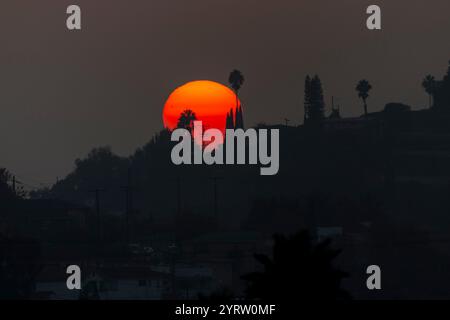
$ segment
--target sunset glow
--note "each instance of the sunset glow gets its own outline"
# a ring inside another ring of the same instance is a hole
[[[226,125],[226,118],[227,114],[231,109],[236,112],[236,95],[231,89],[217,82],[203,80],[201,81],[193,81],[175,89],[169,97],[165,104],[163,112],[163,120],[165,128],[172,130],[177,127],[178,120],[183,111],[187,110],[191,110],[195,113],[197,120],[202,120],[204,129],[215,128],[219,129],[224,133]]]

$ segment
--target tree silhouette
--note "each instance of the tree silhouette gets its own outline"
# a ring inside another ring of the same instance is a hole
[[[304,122],[305,124],[308,118],[309,118],[311,106],[311,79],[309,75],[307,75],[305,79],[304,92]]]
[[[245,80],[243,75],[240,71],[235,69],[230,73],[228,81],[229,81],[231,87],[235,93],[236,97],[236,110],[238,110],[239,102],[238,94],[240,89],[244,83]]]
[[[305,85],[305,99],[309,99],[309,103],[307,105],[308,120],[310,120],[315,123],[320,122],[325,116],[325,102],[323,97],[323,93],[322,82],[317,74],[310,81],[308,87],[308,78],[306,78]]]
[[[427,75],[424,79],[422,83],[422,87],[424,88],[426,92],[429,96],[429,106],[431,109],[432,105],[432,99],[436,89],[436,82],[435,77],[431,75]]]
[[[9,172],[5,169],[4,168],[0,168],[0,198],[1,200],[10,199],[14,197],[14,194],[9,185],[8,184],[9,179],[10,181],[11,176]]]
[[[430,80],[427,76],[425,79],[423,85],[426,84],[428,89],[431,89],[433,98],[433,108],[437,108],[443,110],[450,108],[450,60],[447,72],[441,80],[437,80],[433,82],[429,81]]]
[[[179,116],[177,127],[180,128],[186,129],[192,132],[193,128],[193,123],[196,119],[197,121],[196,115],[192,110],[188,109],[181,113],[180,118]]]
[[[367,103],[366,101],[369,96],[369,93],[372,88],[372,87],[368,81],[364,79],[364,80],[359,81],[359,82],[356,87],[356,91],[358,91],[358,97],[362,99],[364,104],[364,111],[366,117],[368,113],[367,110]]]
[[[20,198],[24,198],[27,194],[24,189],[23,186],[11,186],[10,183],[13,179],[13,175],[6,169],[4,168],[0,168],[0,200],[8,200]],[[17,181],[17,185],[21,182]]]
[[[350,297],[340,286],[341,280],[346,277],[346,273],[334,267],[332,263],[341,251],[330,248],[330,241],[328,240],[314,245],[307,231],[302,231],[290,237],[279,235],[274,236],[273,256],[269,257],[265,255],[255,255],[255,257],[263,266],[263,272],[255,272],[242,276],[248,284],[246,292],[248,299],[278,299],[282,300],[303,299],[345,299]]]

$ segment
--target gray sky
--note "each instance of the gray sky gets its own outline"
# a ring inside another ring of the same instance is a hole
[[[279,123],[286,117],[298,124],[302,118],[303,81],[306,74],[318,73],[322,79],[328,105],[332,94],[336,97],[344,116],[359,115],[363,110],[354,90],[356,82],[366,77],[374,87],[369,102],[369,110],[379,110],[388,102],[404,102],[418,109],[427,105],[427,98],[420,86],[422,77],[428,73],[441,77],[445,71],[450,57],[450,2],[446,0],[379,0],[375,1],[357,0],[151,0],[76,0],[2,0],[0,6],[0,166],[6,166],[29,183],[51,182],[71,171],[75,158],[84,156],[94,146],[109,145],[120,155],[128,155],[148,141],[155,132],[162,128],[161,112],[166,98],[174,88],[190,80],[207,79],[225,83],[231,69],[238,68],[243,72],[247,80],[241,91],[246,123],[250,125],[260,122]],[[82,7],[83,31],[70,33],[65,26],[66,6],[76,3]],[[365,9],[370,3],[382,6],[383,31],[374,31],[365,29]]]

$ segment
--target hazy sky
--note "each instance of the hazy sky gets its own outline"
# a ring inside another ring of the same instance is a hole
[[[386,102],[399,101],[420,109],[427,104],[427,98],[420,86],[422,77],[430,72],[440,78],[446,70],[450,54],[450,1],[446,0],[370,0],[226,0],[38,0],[2,0],[0,6],[0,166],[6,166],[28,183],[51,182],[73,169],[75,158],[85,156],[94,146],[109,145],[120,155],[128,155],[145,143],[162,127],[161,113],[165,100],[173,89],[190,80],[207,79],[225,83],[231,69],[238,68],[243,72],[247,80],[241,91],[246,123],[251,125],[259,122],[278,123],[289,117],[293,123],[301,123],[304,76],[308,73],[321,75],[329,108],[331,95],[335,95],[344,116],[359,115],[363,110],[354,90],[356,82],[364,77],[374,86],[369,102],[369,110],[380,110]],[[370,3],[382,6],[383,31],[370,31],[365,28],[365,9]],[[82,6],[82,32],[69,32],[65,27],[66,9],[70,3]]]

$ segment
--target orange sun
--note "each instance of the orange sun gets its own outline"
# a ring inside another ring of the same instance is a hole
[[[227,113],[232,109],[234,115],[236,112],[236,100],[240,107],[240,101],[236,99],[235,93],[229,88],[219,83],[205,80],[193,81],[179,87],[172,92],[165,104],[163,111],[163,121],[165,128],[172,130],[176,128],[181,114],[186,110],[191,110],[195,113],[196,119],[202,121],[204,130],[214,128],[221,130],[224,134],[226,127],[226,121]]]

